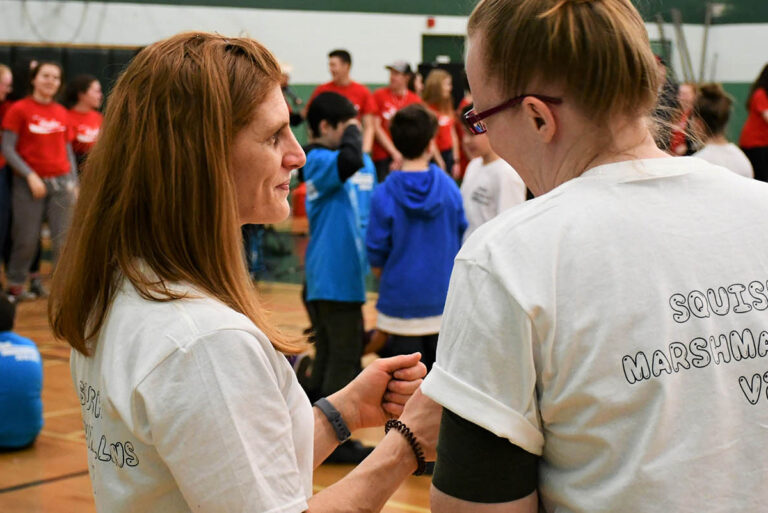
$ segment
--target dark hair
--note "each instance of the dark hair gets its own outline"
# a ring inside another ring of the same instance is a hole
[[[416,93],[415,87],[415,83],[418,76],[422,78],[422,85],[423,83],[423,77],[420,72],[416,71],[418,72],[411,73],[408,80],[407,87],[409,91]]]
[[[724,132],[729,119],[733,101],[729,95],[725,92],[720,84],[715,83],[701,84],[694,106],[693,115],[702,121],[704,136],[708,138],[720,134]]]
[[[407,159],[414,159],[420,157],[425,151],[438,129],[437,117],[421,104],[411,104],[398,111],[391,121],[390,130],[392,141],[397,150]]]
[[[53,61],[39,61],[35,67],[31,69],[29,76],[29,80],[30,82],[34,80],[39,72],[43,66],[48,65],[54,66],[58,68],[61,76],[63,73],[63,69],[61,65],[57,62]]]
[[[752,85],[749,92],[747,96],[747,100],[746,107],[749,112],[750,108],[750,105],[752,97],[757,89],[761,88],[768,93],[768,63],[763,68],[761,72],[758,77]]]
[[[67,85],[64,99],[66,108],[71,108],[78,103],[80,94],[86,93],[92,84],[98,80],[96,77],[88,74],[81,74],[72,79]]]
[[[320,123],[324,120],[335,128],[339,123],[344,122],[357,116],[357,111],[352,103],[345,97],[337,93],[331,92],[323,92],[313,99],[308,108],[307,115],[307,121],[312,135],[316,136],[320,136],[319,129]]]
[[[351,55],[347,50],[341,49],[335,49],[328,54],[328,58],[336,57],[343,61],[351,66],[352,62]]]

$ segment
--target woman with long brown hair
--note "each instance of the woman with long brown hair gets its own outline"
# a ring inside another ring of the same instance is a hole
[[[379,509],[403,479],[433,454],[438,409],[417,391],[425,371],[416,354],[373,362],[347,387],[311,407],[283,353],[300,352],[305,344],[286,337],[270,323],[249,279],[241,251],[240,226],[245,223],[274,223],[287,217],[290,172],[304,164],[304,153],[290,131],[288,110],[280,90],[280,67],[270,52],[254,40],[188,32],[151,45],[140,52],[122,74],[111,93],[100,138],[86,161],[73,227],[54,279],[48,314],[55,334],[72,345],[71,371],[81,401],[95,500],[100,511],[186,512],[265,511],[293,512]],[[402,414],[400,422],[388,422],[392,430],[362,464],[340,483],[312,497],[312,471],[356,427],[382,425],[387,418]]]
[[[672,157],[655,146],[650,115],[656,104],[660,77],[644,23],[631,0],[481,0],[470,17],[466,67],[475,106],[464,118],[474,134],[486,133],[495,152],[512,166],[537,197],[493,219],[474,232],[455,259],[435,364],[425,381],[424,392],[444,406],[432,492],[432,512],[727,512],[764,510],[767,499],[768,447],[765,443],[768,410],[760,400],[768,346],[768,230],[768,186],[693,157]]]
[[[435,143],[444,163],[446,171],[454,177],[458,176],[459,165],[459,141],[455,123],[455,115],[452,96],[452,76],[443,69],[434,69],[428,75],[424,83],[422,94],[423,101],[436,116],[438,120],[438,131],[435,139]]]
[[[7,294],[15,301],[46,294],[36,272],[31,277],[29,291],[23,290],[39,252],[41,227],[45,219],[50,229],[53,251],[53,260],[55,265],[68,229],[77,181],[75,157],[72,149],[67,110],[55,100],[61,84],[62,69],[59,63],[44,61],[32,67],[30,79],[32,90],[30,95],[14,103],[2,119],[2,152],[14,173],[11,190],[12,213],[11,230],[11,249],[7,272]]]

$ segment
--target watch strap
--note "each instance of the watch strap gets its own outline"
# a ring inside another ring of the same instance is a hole
[[[339,411],[325,398],[321,398],[315,402],[313,406],[317,407],[326,417],[333,428],[340,443],[344,443],[351,437],[351,433],[347,425],[343,419]]]

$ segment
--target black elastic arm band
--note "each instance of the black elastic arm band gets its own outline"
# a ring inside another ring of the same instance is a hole
[[[445,494],[462,500],[481,503],[500,503],[509,502],[526,497],[536,490],[538,485],[538,457],[513,444],[507,439],[499,437],[487,430],[462,418],[445,408],[442,417],[437,450],[437,459],[433,480],[434,486]]]

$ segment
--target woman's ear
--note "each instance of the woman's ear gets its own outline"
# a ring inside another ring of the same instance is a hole
[[[548,143],[552,141],[557,131],[557,123],[554,114],[548,105],[544,102],[534,97],[526,97],[522,103],[523,114],[530,125],[543,143]]]

